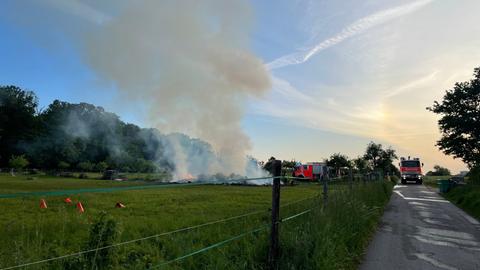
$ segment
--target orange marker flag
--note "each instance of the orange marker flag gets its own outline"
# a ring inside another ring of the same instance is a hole
[[[68,197],[64,199],[64,202],[68,204],[72,204],[72,200]]]
[[[126,206],[120,202],[117,202],[115,206],[117,208],[125,208]]]
[[[78,211],[81,213],[83,213],[85,211],[83,206],[81,202],[78,202],[76,206]]]
[[[47,205],[45,200],[43,199],[41,199],[40,202],[40,208],[45,209],[47,208]]]

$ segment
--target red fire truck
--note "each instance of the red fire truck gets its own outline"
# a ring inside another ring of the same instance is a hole
[[[422,184],[423,180],[422,171],[423,163],[420,163],[420,162],[419,158],[415,158],[411,159],[409,155],[408,159],[401,157],[399,165],[400,167],[401,179],[401,183],[406,185],[407,181],[414,181],[418,184]]]
[[[293,177],[305,178],[307,180],[312,181],[317,180],[321,178],[321,176],[326,176],[328,173],[328,168],[325,162],[310,162],[306,164],[298,164],[295,168],[294,172],[293,173]]]

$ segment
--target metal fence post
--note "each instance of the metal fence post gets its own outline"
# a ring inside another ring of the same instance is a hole
[[[280,189],[280,185],[281,167],[282,165],[280,160],[274,160],[272,166],[273,181],[272,186],[272,195],[271,230],[270,244],[268,261],[269,263],[269,268],[272,270],[278,269],[279,239],[279,223]]]

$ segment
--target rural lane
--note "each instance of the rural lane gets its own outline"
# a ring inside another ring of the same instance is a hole
[[[445,200],[433,190],[421,185],[396,185],[390,201],[386,208],[377,232],[369,246],[364,260],[359,269],[364,270],[404,269],[427,270],[433,269],[458,270],[480,269],[480,223],[449,202]]]

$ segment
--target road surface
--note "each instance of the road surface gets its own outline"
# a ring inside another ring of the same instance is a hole
[[[421,185],[397,185],[386,209],[378,230],[368,248],[364,261],[360,266],[360,270],[410,269],[421,270],[440,269],[453,270],[461,270],[480,269],[480,223],[449,202],[445,200],[433,190]]]

